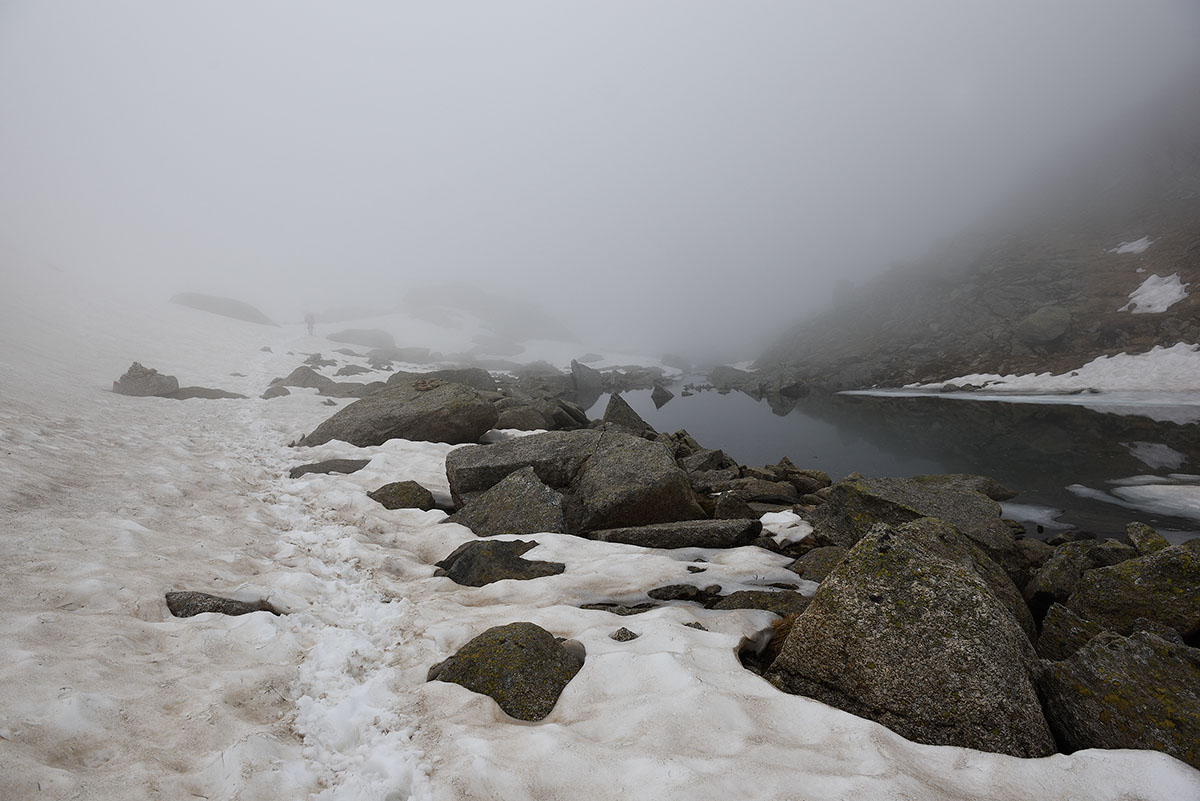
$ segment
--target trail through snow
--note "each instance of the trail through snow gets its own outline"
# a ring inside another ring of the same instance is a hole
[[[92,286],[51,291],[28,275],[9,274],[0,294],[0,577],[0,633],[7,648],[0,674],[0,798],[387,799],[810,799],[1200,799],[1200,773],[1160,753],[1098,750],[1032,761],[910,742],[880,726],[800,697],[783,695],[738,664],[737,648],[766,630],[774,616],[761,610],[718,611],[673,604],[630,618],[577,607],[586,601],[643,601],[645,589],[671,583],[720,584],[726,592],[786,581],[813,590],[785,569],[787,559],[760,549],[655,551],[541,533],[526,558],[563,561],[563,575],[465,588],[433,575],[434,563],[474,536],[436,511],[385,510],[364,495],[385,482],[411,478],[444,495],[446,445],[395,440],[369,449],[334,442],[312,449],[286,445],[332,413],[309,389],[269,402],[257,398],[272,377],[288,374],[310,351],[333,348],[296,330],[254,326],[164,304],[139,304]],[[452,684],[425,681],[427,671],[484,628],[525,619],[585,644],[588,659],[549,717],[535,725],[511,720],[489,699]],[[242,391],[248,400],[185,401],[117,396],[106,388],[134,359],[194,384]],[[178,588],[269,600],[288,614],[172,618],[162,595]],[[286,477],[290,466],[332,457],[371,458],[358,474]],[[628,644],[609,639],[623,625],[641,634]],[[784,537],[795,520],[770,521]]]

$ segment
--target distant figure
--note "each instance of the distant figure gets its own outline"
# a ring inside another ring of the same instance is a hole
[[[314,314],[310,312],[305,314],[304,319],[308,333],[310,336],[314,334],[315,319],[316,319]]]

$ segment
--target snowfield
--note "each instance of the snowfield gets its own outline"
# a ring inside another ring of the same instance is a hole
[[[364,494],[388,481],[415,479],[444,497],[446,445],[395,440],[368,449],[335,442],[313,448],[287,447],[334,411],[309,389],[269,402],[257,398],[273,377],[286,375],[312,351],[338,348],[295,327],[269,328],[122,294],[79,278],[48,282],[7,268],[0,278],[0,556],[5,654],[0,667],[0,798],[196,798],[262,801],[303,798],[392,801],[407,799],[876,799],[1025,801],[1029,799],[1200,799],[1200,772],[1160,753],[1094,750],[1033,761],[909,742],[879,725],[775,689],[740,666],[735,652],[770,627],[772,613],[667,606],[631,618],[577,608],[580,602],[642,600],[644,590],[672,582],[718,583],[727,591],[798,579],[783,568],[788,560],[760,549],[656,551],[542,533],[527,558],[566,562],[563,575],[470,588],[434,576],[434,563],[474,536],[438,511],[385,510]],[[535,724],[509,720],[492,700],[452,684],[425,681],[427,670],[489,626],[526,619],[585,645],[588,659],[549,717]],[[107,390],[134,359],[191,384],[242,392],[247,400],[189,401],[118,396]],[[270,601],[287,615],[171,617],[162,595],[184,589]],[[287,477],[289,467],[330,457],[371,458],[368,467],[355,474]],[[768,520],[778,537],[805,533],[794,519]],[[623,625],[642,635],[624,644],[608,636]]]
[[[1182,282],[1177,272],[1167,277],[1161,277],[1156,274],[1151,275],[1129,295],[1129,302],[1117,310],[1119,311],[1129,311],[1133,314],[1160,313],[1188,297],[1187,287],[1191,285]]]

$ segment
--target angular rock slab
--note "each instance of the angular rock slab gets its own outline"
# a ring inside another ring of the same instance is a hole
[[[1049,665],[1038,682],[1046,700],[1046,714],[1061,743],[1071,751],[1088,748],[1135,748],[1162,751],[1200,769],[1200,650],[1169,642],[1144,631],[1125,637],[1105,631],[1067,659]]]
[[[1120,634],[1128,634],[1133,631],[1138,617],[1159,622],[1177,630],[1190,645],[1200,643],[1200,541],[1194,540],[1189,544],[1173,546],[1110,566],[1087,571],[1080,578],[1078,588],[1064,604],[1078,614]]]
[[[477,536],[520,535],[546,532],[566,533],[562,495],[539,480],[533,467],[526,467],[507,476],[494,486],[474,498],[447,520],[470,528]]]
[[[762,530],[761,521],[755,519],[743,520],[694,520],[601,530],[590,532],[588,538],[600,541],[620,543],[650,548],[732,548],[750,544]]]
[[[1038,661],[1026,634],[969,559],[962,559],[966,541],[955,529],[938,520],[926,518],[899,527],[877,526],[859,541],[820,586],[805,611],[798,616],[767,676],[768,680],[785,692],[807,696],[882,724],[915,742],[966,747],[1024,757],[1045,756],[1056,751],[1032,679]]]
[[[583,657],[565,647],[549,632],[533,623],[519,622],[488,629],[470,641],[453,656],[431,669],[429,679],[456,683],[470,690],[493,698],[505,713],[520,720],[537,721],[549,715],[566,685],[582,667]]]
[[[369,459],[358,460],[348,459],[332,459],[314,463],[305,464],[292,468],[289,472],[289,477],[294,479],[310,473],[325,474],[335,473],[348,474],[356,472],[366,467],[370,463]]]
[[[439,382],[435,379],[423,384],[419,381],[403,382],[386,386],[341,409],[298,443],[303,446],[314,446],[336,439],[361,447],[381,444],[394,438],[455,444],[475,442],[497,422],[498,414],[492,404],[481,397],[476,390],[461,384]]]
[[[274,615],[282,614],[265,600],[246,602],[194,591],[166,592],[165,599],[172,616],[185,618],[208,612],[214,612],[231,616],[237,616],[260,611],[268,612]]]
[[[510,541],[476,541],[465,543],[436,565],[441,569],[434,575],[444,576],[461,585],[479,587],[499,580],[529,580],[563,573],[566,566],[562,563],[523,559],[521,555],[537,546],[537,541]]]
[[[568,487],[585,460],[592,454],[600,440],[600,432],[589,430],[547,432],[483,446],[456,449],[447,454],[446,469],[452,497],[456,505],[462,506],[467,498],[491,488],[510,474],[527,467],[532,467],[540,481],[552,488],[561,489]]]

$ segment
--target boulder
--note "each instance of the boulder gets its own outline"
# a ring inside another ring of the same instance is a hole
[[[477,536],[518,535],[546,532],[564,533],[566,529],[562,495],[542,482],[538,477],[533,467],[526,467],[510,474],[482,493],[477,495],[447,520],[471,529]]]
[[[321,390],[336,384],[332,379],[319,373],[307,366],[302,366],[295,368],[288,376],[274,380],[271,385],[276,385],[303,388],[315,388]]]
[[[594,404],[604,392],[604,383],[602,373],[576,360],[571,360],[571,373],[574,384],[576,402],[586,408]]]
[[[594,450],[583,463],[570,485],[566,506],[568,532],[579,533],[606,529],[706,518],[705,513],[696,500],[685,472],[678,467],[668,449],[659,443],[616,432],[607,432],[602,434]]]
[[[423,380],[428,381],[434,380],[447,383],[462,384],[482,392],[487,391],[495,391],[497,387],[496,381],[487,370],[480,368],[453,368],[423,373],[398,371],[388,378],[387,385],[404,384]]]
[[[336,375],[341,376],[352,376],[372,372],[371,369],[357,365],[346,365],[336,371]]]
[[[1060,603],[1053,603],[1046,612],[1036,644],[1037,653],[1044,659],[1055,661],[1068,658],[1104,630],[1100,625],[1081,617]]]
[[[138,362],[133,362],[129,369],[112,385],[112,392],[128,396],[143,397],[153,396],[162,397],[168,396],[179,389],[179,383],[175,377],[161,374],[155,369],[145,367]]]
[[[752,507],[742,496],[733,492],[725,492],[716,497],[714,502],[713,515],[714,519],[727,520],[747,519],[757,517]]]
[[[514,540],[510,541],[473,541],[460,546],[445,559],[435,564],[439,569],[434,575],[447,577],[460,585],[477,587],[501,580],[527,580],[560,574],[565,570],[565,564],[554,562],[525,560],[521,555],[537,546],[538,542]]]
[[[456,683],[470,690],[493,698],[505,713],[520,720],[535,721],[545,718],[552,710],[564,688],[582,667],[583,657],[574,649],[570,650],[544,629],[530,622],[519,622],[488,629],[470,641],[453,656],[431,669],[429,679]]]
[[[897,527],[878,525],[865,534],[821,585],[806,610],[800,614],[766,678],[788,693],[804,695],[882,724],[916,742],[965,747],[1023,757],[1041,757],[1055,752],[1054,743],[1041,710],[1032,677],[1037,660],[1027,636],[1004,603],[996,597],[970,552],[978,550],[952,526],[926,517]]]
[[[1125,533],[1131,544],[1139,555],[1147,555],[1169,547],[1169,543],[1149,525],[1141,522],[1131,522],[1125,528]]]
[[[1017,337],[1026,344],[1035,345],[1041,345],[1053,342],[1061,337],[1069,329],[1072,319],[1072,314],[1065,308],[1058,305],[1048,305],[1040,308],[1023,318],[1016,326]]]
[[[1011,575],[1029,570],[1024,558],[1016,547],[1014,532],[1001,520],[1001,506],[959,475],[951,476],[952,481],[942,481],[942,477],[928,476],[918,479],[896,478],[869,478],[853,475],[831,487],[826,503],[809,515],[816,534],[834,544],[850,547],[875,524],[880,522],[895,526],[923,517],[935,517],[953,526],[976,544]]]
[[[653,427],[646,423],[618,393],[612,393],[602,419],[606,423],[624,428],[635,434],[640,435],[647,433],[654,433]]]
[[[587,536],[595,540],[666,549],[695,547],[704,548],[730,548],[751,544],[762,530],[762,523],[758,519],[744,520],[694,520],[592,531]]]
[[[1136,556],[1136,550],[1112,539],[1101,543],[1091,540],[1081,540],[1064,544],[1056,548],[1025,586],[1024,595],[1035,618],[1039,620],[1052,603],[1064,603],[1077,589],[1085,571],[1117,564]]]
[[[1196,546],[1190,544],[1171,546],[1142,557],[1087,571],[1080,579],[1078,587],[1064,604],[1080,615],[1120,634],[1130,634],[1138,617],[1159,622],[1177,630],[1190,645],[1200,643],[1200,546],[1200,541],[1193,541]]]
[[[275,615],[282,614],[266,600],[241,601],[194,591],[179,591],[165,593],[166,603],[171,614],[176,617],[185,618],[203,613],[212,612],[233,616],[238,616],[254,612],[265,611]]]
[[[610,638],[619,642],[628,642],[641,636],[625,627],[622,627],[610,634]]]
[[[369,348],[384,349],[390,349],[395,347],[395,341],[391,334],[385,331],[377,329],[348,329],[326,335],[326,339],[335,342],[359,345]]]
[[[341,409],[299,442],[304,446],[314,446],[336,439],[361,447],[377,445],[394,438],[456,444],[476,441],[497,422],[498,415],[492,404],[482,398],[476,390],[461,384],[445,383],[434,380],[424,383],[419,380],[391,384]]]
[[[272,384],[260,397],[265,400],[290,395],[290,391],[282,384]]]
[[[682,468],[690,473],[707,471],[724,470],[736,468],[736,464],[723,450],[715,449],[701,449],[679,459],[679,463]]]
[[[355,460],[351,459],[332,459],[314,463],[305,464],[292,468],[289,472],[289,477],[294,479],[310,473],[318,473],[323,474],[336,473],[347,474],[356,472],[369,465],[370,459]]]
[[[241,394],[219,389],[193,386],[194,387],[183,387],[165,396],[171,398],[180,400],[195,399],[207,399],[211,400],[220,399],[245,399],[247,396]]]
[[[373,491],[368,493],[368,497],[390,510],[406,508],[412,508],[428,511],[436,508],[436,500],[429,490],[417,482],[409,480],[386,484]]]
[[[1060,743],[1069,751],[1091,748],[1158,750],[1200,769],[1200,650],[1171,642],[1141,631],[1127,637],[1104,631],[1067,659],[1047,665],[1038,683],[1045,699],[1046,714]]]
[[[529,406],[518,406],[500,410],[495,429],[510,429],[526,431],[539,430],[548,430],[553,427],[548,424],[545,416],[537,410]]]
[[[795,560],[792,564],[788,565],[788,569],[807,580],[819,583],[823,581],[829,574],[845,557],[849,549],[842,546],[820,546],[809,551]]]
[[[456,505],[461,507],[469,497],[489,489],[508,475],[527,466],[532,467],[540,480],[551,488],[565,490],[584,463],[596,449],[602,434],[592,430],[546,432],[488,445],[455,449],[447,455],[446,468],[451,493]]]

